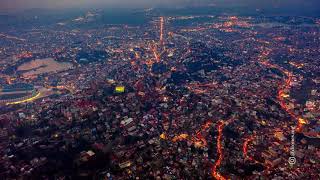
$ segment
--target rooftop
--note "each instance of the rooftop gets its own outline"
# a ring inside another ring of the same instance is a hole
[[[30,91],[34,90],[34,86],[30,84],[24,83],[19,83],[15,84],[5,85],[4,86],[0,88],[0,92],[9,92],[24,91]]]

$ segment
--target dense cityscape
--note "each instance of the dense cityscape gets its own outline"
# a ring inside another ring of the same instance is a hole
[[[154,9],[145,9],[132,15],[145,17],[143,22],[99,24],[104,12],[100,10],[90,10],[72,18],[62,19],[57,23],[18,28],[5,28],[0,31],[0,177],[4,179],[192,179],[320,179],[320,18],[296,16],[254,16],[225,14],[213,15],[174,15],[159,12]]]

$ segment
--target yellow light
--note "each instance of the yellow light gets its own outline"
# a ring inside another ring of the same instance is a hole
[[[301,118],[298,119],[298,120],[300,124],[307,124],[307,121],[305,119]]]
[[[39,91],[38,94],[35,96],[25,100],[14,102],[7,103],[6,105],[10,105],[19,104],[32,101],[38,98],[41,94]]]
[[[281,97],[286,98],[290,97],[289,94],[282,93],[281,96]]]
[[[166,136],[163,132],[160,136],[161,139],[166,139]]]
[[[121,93],[125,92],[125,87],[123,86],[117,86],[115,89],[116,94],[117,93]]]
[[[188,138],[188,134],[180,134],[179,136],[175,136],[172,141],[175,142],[183,140],[187,138]]]
[[[185,139],[189,136],[186,134],[181,134],[180,137],[183,137],[181,138]]]
[[[201,141],[196,141],[194,144],[194,146],[198,148],[203,147],[203,145]]]

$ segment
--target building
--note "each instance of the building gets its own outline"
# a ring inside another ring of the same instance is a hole
[[[33,85],[24,83],[19,83],[15,84],[5,85],[1,87],[0,88],[0,104],[13,103],[13,102],[22,101],[33,97],[37,95],[38,91],[35,89]]]

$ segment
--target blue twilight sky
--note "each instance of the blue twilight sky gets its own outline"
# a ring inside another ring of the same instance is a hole
[[[251,6],[259,8],[263,8],[264,7],[268,8],[272,7],[281,8],[295,7],[308,8],[320,7],[320,0],[0,0],[0,10],[20,9],[37,8],[57,8],[88,7],[92,6],[93,7],[101,6],[110,7],[161,7],[183,6],[190,5],[205,5],[212,4],[228,6],[236,5]]]

